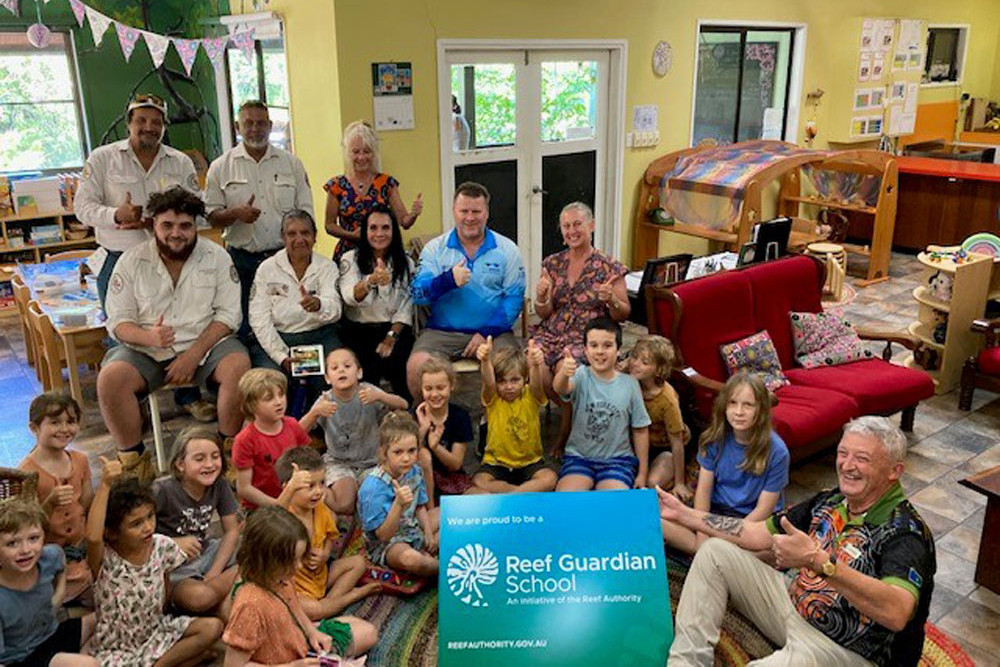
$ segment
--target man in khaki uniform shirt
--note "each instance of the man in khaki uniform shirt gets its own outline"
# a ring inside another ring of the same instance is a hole
[[[166,123],[166,103],[155,95],[139,94],[130,101],[127,113],[129,138],[96,148],[87,160],[74,201],[75,214],[81,222],[94,228],[97,242],[108,254],[98,274],[98,292],[103,309],[106,298],[108,283],[116,263],[124,251],[149,239],[149,222],[142,212],[150,193],[165,191],[176,184],[196,193],[200,190],[194,166],[190,158],[180,151],[162,144]]]
[[[243,138],[242,142],[213,161],[207,174],[205,198],[209,224],[222,229],[226,245],[240,278],[243,319],[240,335],[245,341],[249,336],[248,307],[250,290],[259,264],[283,247],[281,224],[284,214],[292,210],[303,210],[313,216],[313,204],[307,176],[301,161],[290,153],[270,144],[269,137],[272,126],[266,104],[253,100],[242,103],[238,113],[238,129]]]
[[[193,382],[218,391],[219,433],[225,437],[235,436],[242,424],[237,386],[240,377],[251,367],[247,351],[232,334],[240,324],[238,277],[229,257],[219,245],[198,237],[195,219],[204,214],[204,204],[198,196],[177,185],[164,193],[153,193],[147,206],[153,219],[154,238],[124,252],[109,282],[107,329],[119,343],[105,354],[96,389],[103,419],[120,450],[142,452],[142,426],[138,397],[169,383],[184,384]]]

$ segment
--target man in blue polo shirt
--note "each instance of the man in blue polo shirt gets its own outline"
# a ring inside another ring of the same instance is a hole
[[[407,365],[407,377],[411,395],[420,396],[416,372],[432,353],[442,354],[450,358],[474,358],[479,346],[491,335],[496,345],[517,344],[510,330],[523,308],[526,278],[524,266],[517,246],[510,240],[486,228],[489,215],[489,193],[483,185],[466,181],[457,187],[453,202],[455,229],[430,241],[422,251],[418,270],[412,285],[414,304],[429,306],[430,315],[425,328],[416,341]]]

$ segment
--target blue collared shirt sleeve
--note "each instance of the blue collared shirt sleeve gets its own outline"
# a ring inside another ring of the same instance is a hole
[[[526,289],[526,272],[519,252],[516,245],[508,246],[513,248],[513,253],[509,255],[503,284],[504,294],[502,300],[502,307],[507,320],[506,331],[512,330],[515,322],[522,312],[524,307],[524,296]]]
[[[412,294],[414,304],[424,306],[431,305],[444,294],[456,287],[451,268],[442,269],[439,256],[441,245],[434,240],[425,247],[421,254],[419,265],[415,276],[412,282]]]

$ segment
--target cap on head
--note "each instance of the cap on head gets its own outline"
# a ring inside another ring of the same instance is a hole
[[[145,93],[140,93],[133,96],[128,105],[127,112],[130,116],[132,111],[139,108],[153,108],[160,111],[166,120],[167,114],[167,107],[166,103],[163,99],[156,95]]]

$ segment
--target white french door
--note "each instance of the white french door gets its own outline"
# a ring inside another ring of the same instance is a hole
[[[491,228],[518,242],[531,284],[536,280],[542,258],[563,248],[557,218],[563,205],[581,199],[595,210],[595,246],[613,254],[617,251],[618,215],[616,180],[608,175],[620,173],[620,157],[613,149],[618,133],[609,133],[609,122],[622,114],[612,103],[611,84],[621,53],[607,48],[548,48],[494,49],[444,48],[439,73],[442,172],[441,176],[446,228],[453,224],[448,209],[455,186],[466,179],[483,183],[491,191]]]

